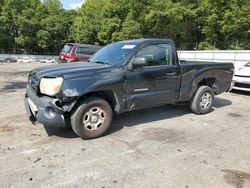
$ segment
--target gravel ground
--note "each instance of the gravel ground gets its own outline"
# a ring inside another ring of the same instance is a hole
[[[46,65],[37,63],[25,64],[10,64],[0,63],[0,99],[2,106],[0,110],[0,187],[95,187],[99,188],[118,187],[146,187],[195,188],[199,187],[212,188],[245,188],[250,187],[250,119],[249,115],[250,109],[250,98],[248,93],[237,92],[225,93],[216,97],[214,111],[206,115],[198,116],[191,113],[187,106],[167,106],[123,114],[115,117],[112,127],[104,137],[91,140],[82,140],[73,133],[71,129],[47,130],[40,124],[34,126],[27,119],[24,109],[23,100],[25,89],[24,89],[28,71],[34,68]]]

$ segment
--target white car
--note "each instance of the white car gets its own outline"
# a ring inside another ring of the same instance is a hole
[[[22,63],[31,63],[32,61],[32,59],[28,58],[22,58],[17,60],[19,61],[17,62]]]
[[[56,63],[55,59],[42,59],[44,60],[40,60],[40,63]]]
[[[250,62],[249,62],[243,66],[244,67],[238,69],[237,71],[236,69],[233,79],[233,89],[237,90],[248,91],[250,92]]]

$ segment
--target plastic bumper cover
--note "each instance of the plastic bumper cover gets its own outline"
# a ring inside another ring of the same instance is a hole
[[[27,85],[26,88],[26,93],[24,101],[25,105],[26,112],[28,116],[30,121],[34,124],[37,122],[44,124],[45,126],[60,127],[65,127],[66,125],[63,113],[60,108],[56,106],[55,102],[57,100],[46,96],[40,97],[37,96],[36,93],[33,88],[29,85]]]

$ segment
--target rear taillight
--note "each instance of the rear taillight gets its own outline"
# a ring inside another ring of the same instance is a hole
[[[72,55],[64,55],[64,59],[72,61],[77,59],[77,57]]]
[[[229,70],[233,73],[234,76],[235,72],[235,68],[234,67]]]
[[[233,76],[234,76],[235,71],[234,67],[228,70],[225,70],[225,73],[230,74]]]

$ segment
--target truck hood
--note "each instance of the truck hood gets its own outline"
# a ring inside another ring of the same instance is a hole
[[[73,77],[78,75],[80,74],[81,75],[84,73],[89,73],[93,74],[95,72],[99,70],[105,70],[115,66],[112,65],[100,64],[84,62],[78,62],[76,63],[63,64],[47,66],[35,69],[30,72],[31,75],[36,75],[37,78],[48,77],[57,77],[64,76],[65,78],[69,77]]]

